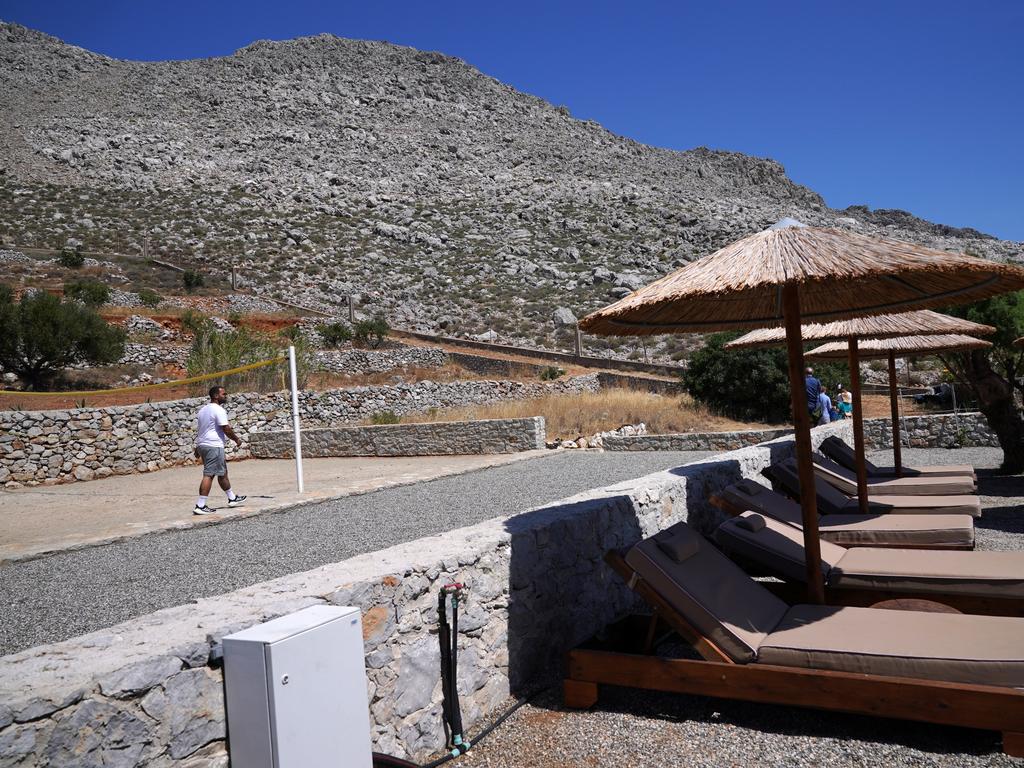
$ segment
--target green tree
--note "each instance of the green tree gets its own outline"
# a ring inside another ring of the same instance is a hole
[[[64,283],[64,297],[77,300],[89,306],[95,307],[103,305],[110,299],[110,288],[103,283],[93,280],[73,280]]]
[[[723,345],[741,334],[729,332],[716,334],[707,337],[705,346],[691,355],[683,380],[686,391],[696,400],[722,415],[741,420],[757,420],[772,423],[786,422],[791,417],[786,358],[784,350],[777,348],[729,351]]]
[[[160,294],[153,290],[148,288],[140,288],[137,293],[142,304],[147,307],[154,308],[161,304],[162,298]]]
[[[74,248],[65,247],[61,252],[58,258],[60,264],[67,268],[78,268],[84,265],[84,257],[81,245]]]
[[[354,340],[362,346],[368,346],[375,349],[381,345],[390,333],[390,327],[382,314],[377,314],[372,320],[363,320],[356,322],[353,331]]]
[[[330,348],[337,348],[346,343],[352,340],[353,334],[352,329],[346,324],[342,322],[334,322],[320,327],[319,330],[324,346]]]
[[[196,270],[186,269],[182,274],[183,287],[190,293],[197,288],[203,287],[205,283],[204,275]]]
[[[959,353],[948,353],[940,356],[958,383],[974,396],[992,431],[996,434],[1003,452],[1002,470],[1014,473],[1024,471],[1024,420],[1018,403],[1024,395],[1024,351],[1013,346],[1013,341],[1024,335],[1024,291],[994,297],[984,301],[947,310],[950,314],[996,327],[996,333],[986,338],[994,344],[990,349]]]
[[[124,354],[125,331],[109,325],[91,308],[74,302],[64,302],[44,292],[23,295],[20,302],[15,302],[12,291],[5,286],[0,291],[0,366],[14,373],[31,389],[41,389],[49,385],[65,367],[78,363],[98,365],[114,363]]]

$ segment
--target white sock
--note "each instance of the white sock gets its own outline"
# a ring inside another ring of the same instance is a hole
[[[207,501],[208,496],[198,496],[196,506],[201,508],[205,506]]]
[[[227,497],[229,501],[235,500],[236,496],[236,495],[232,489],[228,489],[226,492]]]

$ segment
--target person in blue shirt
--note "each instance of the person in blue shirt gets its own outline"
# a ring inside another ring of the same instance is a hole
[[[819,397],[822,391],[822,386],[820,381],[814,377],[812,369],[809,366],[805,371],[805,383],[808,411],[812,418],[812,423],[818,419],[815,414],[819,406]]]
[[[823,425],[832,422],[832,413],[833,409],[832,402],[827,393],[827,389],[822,386],[818,401],[818,407],[821,411],[816,425]]]

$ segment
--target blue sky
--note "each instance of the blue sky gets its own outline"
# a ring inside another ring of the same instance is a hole
[[[262,2],[84,2],[0,0],[0,17],[42,30],[77,45],[119,58],[155,60],[226,55],[258,38],[285,39],[324,31],[351,38],[380,39],[458,56],[486,73],[645,143],[680,149],[703,145],[776,158],[792,178],[820,192],[833,208],[862,203],[875,208],[903,208],[930,220],[976,229],[1024,242],[1024,3],[1016,0],[966,2],[901,0],[859,2],[643,2],[422,2]]]

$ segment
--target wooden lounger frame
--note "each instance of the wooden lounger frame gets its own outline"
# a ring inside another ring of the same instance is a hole
[[[569,652],[563,690],[565,706],[585,709],[596,704],[600,684],[812,708],[999,731],[1002,735],[1002,748],[1006,754],[1024,758],[1024,691],[1011,688],[757,664],[737,664],[679,614],[626,563],[621,553],[613,550],[605,559],[655,611],[652,617],[646,617],[647,631],[641,647],[625,652],[618,648],[581,646]],[[692,645],[704,660],[666,658],[650,655],[658,622],[662,621]],[[626,622],[635,627],[635,619]]]
[[[916,549],[939,550],[961,550],[970,551],[974,549],[974,544],[907,544],[885,543],[872,543],[870,544],[859,545],[841,544],[845,547],[860,546],[867,546],[873,548]],[[756,510],[741,506],[735,504],[721,495],[714,494],[708,498],[711,504],[733,517],[738,516],[745,512],[750,511],[761,513]],[[825,536],[821,534],[823,539],[828,540]],[[825,515],[825,520],[829,517]]]
[[[986,596],[892,589],[838,588],[825,583],[825,602],[831,605],[868,607],[883,601],[902,599],[928,600],[944,604],[964,614],[1024,617],[1024,601],[1018,597]],[[765,581],[764,586],[786,602],[793,604],[805,600],[806,588],[803,583],[789,580],[782,574],[771,572],[757,563],[748,563],[738,559],[733,559],[749,573],[755,576],[772,576],[784,579],[782,583]],[[742,512],[732,512],[731,509],[739,509],[723,498],[712,495],[711,502],[727,513],[737,515]],[[891,547],[910,549],[915,547]],[[962,546],[954,549],[969,549]]]

